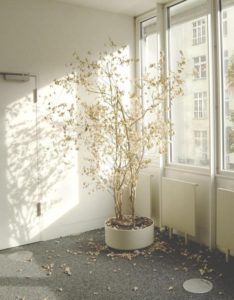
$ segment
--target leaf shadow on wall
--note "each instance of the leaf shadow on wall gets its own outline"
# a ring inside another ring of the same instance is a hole
[[[31,93],[9,104],[6,110],[5,124],[6,130],[5,136],[6,148],[6,186],[6,200],[8,220],[7,220],[9,231],[9,246],[33,242],[40,240],[41,225],[41,220],[37,216],[37,203],[42,201],[42,209],[48,209],[62,201],[62,197],[60,193],[53,192],[62,180],[63,181],[69,171],[73,166],[72,160],[66,164],[63,163],[63,153],[54,150],[47,143],[55,132],[45,125],[43,114],[40,114],[36,105],[33,101],[33,95]],[[53,197],[49,197],[52,193]]]

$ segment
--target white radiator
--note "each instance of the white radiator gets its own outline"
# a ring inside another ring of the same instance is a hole
[[[220,188],[217,191],[217,212],[216,239],[216,243],[217,247],[221,249],[226,251],[228,254],[231,250],[234,251],[234,191]]]
[[[162,180],[162,190],[161,213],[161,220],[162,226],[166,226],[171,229],[175,229],[186,234],[193,236],[196,234],[195,227],[195,212],[196,192],[196,188],[198,184],[164,177]]]

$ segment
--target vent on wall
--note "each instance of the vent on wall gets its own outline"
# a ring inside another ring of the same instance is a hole
[[[163,226],[167,226],[170,230],[170,232],[175,229],[181,232],[185,233],[185,241],[187,244],[187,235],[196,236],[195,223],[195,211],[196,193],[196,189],[198,184],[164,177],[162,180],[162,197],[161,218]]]
[[[2,75],[4,80],[8,81],[21,82],[25,82],[29,81],[30,77],[30,74],[28,73],[16,73],[4,72],[0,72],[0,75]]]

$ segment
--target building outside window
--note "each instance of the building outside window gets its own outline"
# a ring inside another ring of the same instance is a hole
[[[226,37],[228,33],[228,26],[227,15],[227,11],[223,11],[222,14],[222,30],[223,36],[224,36]]]
[[[192,23],[193,29],[193,45],[196,45],[207,42],[206,41],[206,19],[204,18],[197,20]]]
[[[228,50],[224,50],[223,57],[223,69],[225,74],[229,73],[228,72],[229,57],[229,55]]]
[[[194,118],[197,119],[205,119],[207,116],[207,92],[197,92],[195,93],[194,94]]]
[[[227,88],[224,93],[225,96],[224,101],[224,115],[227,117],[231,116],[230,115],[230,109],[229,94]]]
[[[194,74],[194,79],[205,79],[206,77],[207,71],[206,60],[206,56],[204,55],[200,56],[198,56],[193,58],[194,65],[193,76]]]
[[[207,131],[201,130],[202,131],[196,130],[194,132],[194,136],[195,154],[195,159],[198,160],[201,165],[206,165],[208,162],[208,138]]]

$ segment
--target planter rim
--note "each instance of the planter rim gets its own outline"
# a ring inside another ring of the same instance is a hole
[[[152,225],[151,223],[150,225],[143,228],[139,228],[125,229],[121,229],[114,227],[111,226],[106,223],[112,218],[114,217],[111,217],[107,219],[104,224],[106,226],[104,227],[112,228],[110,229],[115,230],[119,232],[125,232],[130,231],[128,232],[143,230],[152,226],[154,226],[154,221],[153,219],[149,217],[144,217],[152,221]]]

